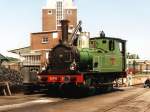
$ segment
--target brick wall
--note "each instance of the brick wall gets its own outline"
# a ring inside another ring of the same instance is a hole
[[[56,9],[43,9],[42,12],[42,31],[47,31],[56,30]],[[51,14],[50,12],[51,10]]]
[[[65,10],[66,16],[65,14],[66,18],[64,18],[69,20],[69,25],[73,25],[74,28],[77,24],[77,9],[67,9]],[[68,11],[71,11],[69,15],[68,12]]]
[[[57,45],[59,41],[60,35],[59,37],[60,33],[61,32],[42,32],[38,33],[31,33],[31,40],[30,38],[31,42],[31,50],[37,50],[50,49]],[[42,39],[44,38],[48,38],[48,42],[46,43],[42,43]],[[58,37],[57,38],[53,38],[53,33],[58,33]]]

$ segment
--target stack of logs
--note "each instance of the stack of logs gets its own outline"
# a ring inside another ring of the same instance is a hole
[[[19,87],[19,90],[22,86],[23,82],[23,77],[20,72],[16,71],[17,70],[12,70],[8,68],[2,67],[0,67],[0,82],[8,82],[9,84],[10,89],[13,91],[18,90]]]

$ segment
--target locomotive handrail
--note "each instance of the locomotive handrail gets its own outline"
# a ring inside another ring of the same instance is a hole
[[[82,21],[80,20],[78,24],[73,31],[72,35],[71,36],[71,40],[70,44],[71,46],[76,38],[76,35],[79,30],[81,33],[81,27]]]
[[[99,49],[105,52],[106,54],[108,51],[101,48],[96,48]]]

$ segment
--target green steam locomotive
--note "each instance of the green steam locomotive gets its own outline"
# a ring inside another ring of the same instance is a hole
[[[88,33],[86,33],[81,32],[81,25],[81,20],[70,37],[69,39],[68,34],[68,22],[67,20],[63,20],[61,21],[62,31],[62,38],[59,44],[52,49],[53,50],[49,52],[49,63],[46,69],[40,73],[38,75],[39,82],[37,83],[45,85],[45,87],[50,88],[58,88],[64,91],[64,90],[68,90],[74,88],[74,87],[79,88],[83,88],[89,90],[95,88],[93,89],[98,89],[111,90],[113,87],[113,83],[116,79],[124,77],[126,74],[126,70],[125,72],[126,66],[126,41],[118,38],[106,37],[103,31],[101,33],[99,37],[90,38],[88,37]],[[77,32],[80,32],[79,31],[82,33],[78,34]]]

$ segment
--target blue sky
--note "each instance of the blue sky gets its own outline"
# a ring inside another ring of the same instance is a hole
[[[127,48],[129,52],[138,53],[141,58],[145,58],[150,59],[150,52],[149,48],[150,40],[150,1],[148,0],[88,0],[76,0],[76,4],[78,8],[78,18],[83,21],[83,29],[90,32],[92,36],[97,36],[101,30],[105,30],[106,36],[118,37],[127,40]],[[46,0],[11,0],[13,1],[7,0],[1,0],[0,5],[0,15],[1,13],[0,20],[0,52],[2,52],[16,48],[23,47],[29,45],[30,41],[30,32],[36,32],[41,31],[41,11],[42,7],[46,5]]]

